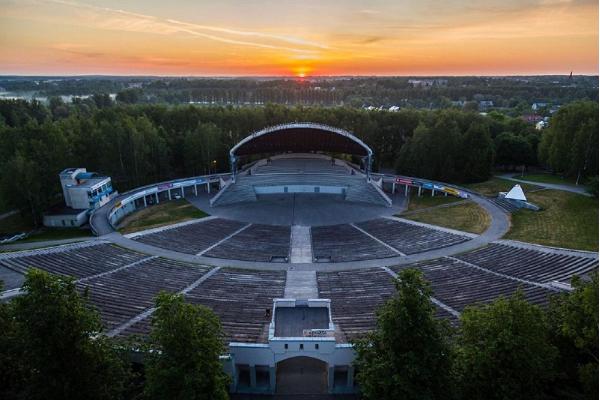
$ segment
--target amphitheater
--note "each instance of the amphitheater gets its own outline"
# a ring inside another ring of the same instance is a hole
[[[92,214],[90,224],[97,237],[87,241],[53,247],[0,254],[0,278],[6,282],[2,300],[19,295],[24,273],[33,266],[51,273],[74,276],[80,291],[88,289],[91,302],[99,311],[108,336],[144,335],[149,333],[155,297],[161,290],[183,294],[189,302],[210,307],[221,319],[228,351],[222,358],[225,370],[232,376],[231,392],[241,394],[351,394],[357,391],[351,341],[375,328],[377,308],[395,293],[393,278],[404,268],[418,268],[431,283],[437,316],[457,325],[462,310],[469,305],[486,303],[521,289],[528,301],[544,306],[552,294],[571,290],[569,282],[575,274],[584,277],[598,269],[597,253],[546,247],[501,239],[509,228],[508,209],[490,199],[459,187],[408,177],[371,173],[373,152],[350,132],[315,123],[294,123],[264,129],[249,136],[230,150],[232,172],[157,183],[124,193]],[[408,194],[417,190],[420,195],[456,195],[477,203],[492,216],[489,228],[479,235],[418,223],[395,216],[406,208]],[[184,197],[211,216],[122,236],[115,228],[125,215],[158,202]]]

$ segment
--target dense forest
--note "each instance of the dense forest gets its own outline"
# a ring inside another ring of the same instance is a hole
[[[486,114],[455,109],[429,110],[403,109],[397,112],[375,111],[345,107],[290,107],[269,104],[263,107],[134,105],[112,100],[108,95],[95,95],[85,99],[76,99],[71,103],[65,103],[58,97],[50,98],[47,106],[37,101],[10,100],[0,101],[0,197],[9,206],[28,210],[35,216],[52,204],[60,202],[60,190],[57,174],[66,167],[80,166],[112,176],[114,185],[120,191],[140,185],[162,180],[228,170],[227,150],[248,134],[269,125],[293,121],[313,121],[343,128],[353,132],[367,143],[375,152],[374,170],[393,169],[398,173],[460,183],[481,181],[490,177],[494,164],[507,169],[541,164],[567,175],[589,177],[598,175],[598,104],[594,102],[577,102],[561,108],[552,119],[550,128],[540,132],[521,118],[513,118],[497,112]]]
[[[515,116],[531,111],[532,102],[542,102],[552,106],[564,104],[577,100],[598,100],[598,76],[565,76],[501,77],[344,77],[280,78],[219,78],[114,77],[0,77],[0,91],[16,96],[47,98],[53,96],[82,96],[97,93],[110,93],[119,101],[131,104],[181,104],[194,103],[204,105],[232,105],[236,106],[274,104],[366,107],[370,106],[387,108],[392,106],[434,109],[455,107],[476,109],[480,107],[480,102],[488,102],[484,109],[491,107]]]

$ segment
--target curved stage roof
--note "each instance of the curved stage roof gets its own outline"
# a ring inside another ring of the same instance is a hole
[[[351,154],[361,156],[369,156],[374,153],[365,143],[348,131],[326,125],[314,123],[291,123],[266,128],[252,134],[241,141],[230,150],[230,156],[235,157],[256,154],[292,152],[305,153],[316,151]]]

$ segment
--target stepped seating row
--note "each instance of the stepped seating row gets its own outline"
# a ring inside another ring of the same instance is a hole
[[[254,224],[203,254],[210,257],[250,261],[267,262],[273,261],[280,262],[287,262],[289,257],[291,228],[287,226],[264,225],[260,224]]]
[[[256,201],[255,187],[278,186],[303,185],[326,186],[345,188],[346,192],[346,200],[351,201],[371,203],[382,205],[386,205],[387,203],[375,188],[367,182],[364,176],[354,175],[328,174],[312,174],[286,174],[254,175],[250,176],[240,175],[236,178],[236,182],[227,187],[213,205],[224,205],[238,203],[248,201]]]
[[[395,292],[392,276],[382,269],[375,268],[353,271],[325,272],[317,272],[317,279],[319,298],[327,298],[331,300],[332,321],[340,326],[348,341],[355,339],[373,330],[376,325],[376,310],[390,298]]]
[[[180,291],[191,284],[209,271],[208,267],[200,266],[159,258],[153,258],[117,272],[89,280],[77,285],[80,292],[88,291],[88,300],[99,311],[104,327],[108,331],[124,323],[149,308],[153,307],[155,303],[155,298],[161,290],[173,293]]]
[[[397,256],[398,254],[380,243],[364,234],[354,227],[348,224],[340,224],[338,225],[312,227],[311,229],[313,256],[316,262],[337,262],[354,261]]]
[[[319,297],[331,299],[332,319],[342,330],[347,341],[358,338],[373,330],[376,326],[377,314],[377,309],[385,303],[396,291],[392,276],[384,270],[379,268],[351,271],[327,272],[317,272],[317,278]],[[436,317],[448,319],[452,323],[457,323],[456,317],[436,305],[435,312]]]
[[[425,278],[430,282],[435,298],[458,312],[462,312],[466,306],[477,304],[489,303],[502,296],[507,297],[512,296],[520,287],[526,300],[534,304],[543,305],[547,303],[548,297],[556,292],[552,290],[506,278],[474,268],[452,258],[440,258],[406,266],[395,267],[392,269],[396,272],[409,267],[421,270]]]
[[[34,252],[22,256],[0,259],[0,265],[24,274],[30,268],[37,268],[53,274],[72,276],[77,279],[95,275],[119,268],[141,260],[147,256],[130,250],[124,249],[110,244],[102,243],[83,247],[64,248],[64,251],[44,252]]]
[[[451,246],[471,239],[466,236],[450,233],[444,231],[412,224],[386,218],[379,218],[355,224],[359,227],[370,234],[405,254],[413,254],[439,248]]]
[[[196,288],[189,292],[186,297],[186,301],[206,306],[213,310],[219,317],[226,337],[226,342],[246,342],[251,343],[266,342],[268,338],[266,334],[271,318],[265,313],[268,308],[272,313],[273,299],[283,297],[286,277],[284,271],[251,271],[228,269],[221,269]],[[138,334],[147,334],[150,330],[151,318],[147,318],[136,323],[124,331],[123,335]]]
[[[314,158],[297,158],[293,159],[277,159],[273,160],[268,164],[256,167],[255,172],[257,174],[288,173],[332,173],[347,174],[349,173],[348,169],[340,165],[332,165],[330,160]]]
[[[136,237],[134,240],[150,245],[166,249],[189,254],[196,254],[206,249],[242,228],[246,224],[236,221],[217,218],[156,232],[146,235]]]
[[[502,198],[490,198],[489,200],[505,211],[509,213],[511,213],[515,212],[519,210],[519,207],[518,207],[507,200]]]
[[[459,259],[493,271],[521,279],[544,283],[555,281],[569,282],[570,278],[575,275],[584,276],[598,269],[598,259],[583,256],[563,254],[533,249],[523,248],[503,244],[493,243],[485,247],[455,257]]]

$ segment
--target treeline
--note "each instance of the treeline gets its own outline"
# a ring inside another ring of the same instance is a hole
[[[488,305],[466,307],[461,314],[457,327],[453,328],[447,322],[436,318],[436,307],[431,301],[432,291],[430,285],[418,270],[408,269],[400,273],[396,282],[397,293],[379,311],[376,331],[355,342],[357,377],[363,397],[368,400],[466,399],[475,400],[598,399],[598,274],[593,275],[590,282],[585,283],[576,277],[572,282],[575,291],[554,295],[545,309],[528,303],[520,290],[508,298],[501,298]]]
[[[396,282],[397,293],[378,310],[378,321],[375,331],[354,342],[357,355],[354,365],[362,397],[368,400],[437,400],[484,400],[589,399],[598,398],[598,274],[586,282],[576,278],[572,281],[573,291],[555,294],[545,308],[529,304],[520,291],[508,298],[501,298],[490,304],[465,308],[456,327],[436,317],[436,307],[431,301],[431,287],[418,270],[408,269],[401,272]],[[27,273],[22,295],[9,302],[0,303],[0,398],[8,400],[27,399],[143,400],[182,399],[227,399],[229,380],[218,357],[227,351],[219,318],[208,308],[185,303],[183,296],[164,293],[158,294],[149,337],[124,339],[107,337],[97,312],[88,305],[87,292],[79,293],[72,278],[55,276],[33,269]]]
[[[129,77],[12,77],[0,78],[0,88],[17,93],[33,93],[38,96],[77,95],[86,95],[98,93],[110,93],[116,95],[119,100],[127,103],[164,104],[179,104],[193,102],[205,104],[232,105],[264,104],[271,103],[291,105],[350,106],[354,107],[371,106],[394,106],[432,109],[453,107],[451,101],[468,101],[477,107],[477,102],[484,100],[493,102],[495,108],[512,109],[515,113],[530,112],[532,102],[545,102],[553,104],[564,104],[577,100],[598,100],[598,76],[536,76],[532,77],[416,77],[350,77],[297,79],[291,78],[250,78],[240,79]]]
[[[495,164],[510,169],[538,164],[538,146],[544,135],[569,136],[576,128],[577,138],[588,138],[599,120],[589,110],[597,109],[597,103],[577,103],[560,111],[551,124],[557,126],[542,134],[523,120],[491,111],[486,117],[474,112],[450,110],[427,111],[408,109],[397,112],[368,111],[354,108],[292,107],[273,105],[252,108],[145,105],[128,105],[113,101],[108,95],[96,95],[67,105],[58,98],[51,98],[47,107],[41,103],[15,100],[0,102],[0,196],[9,206],[29,210],[36,222],[47,207],[60,201],[60,189],[57,174],[66,167],[80,166],[111,176],[115,187],[121,191],[144,184],[181,177],[228,171],[228,149],[249,134],[270,125],[296,121],[314,121],[346,129],[353,132],[375,150],[374,170],[395,169],[398,173],[460,183],[486,180],[490,175]],[[597,154],[587,149],[598,148],[597,135],[583,147],[578,139],[576,149],[586,149],[582,153],[555,143],[552,154],[569,151],[569,160],[555,167],[544,151],[542,160],[564,174],[580,173],[586,176],[597,176]],[[587,115],[587,119],[569,117],[580,109]],[[572,118],[568,126],[561,122],[566,117]]]

